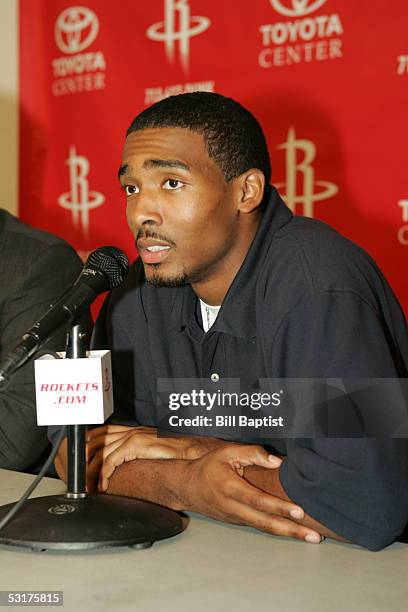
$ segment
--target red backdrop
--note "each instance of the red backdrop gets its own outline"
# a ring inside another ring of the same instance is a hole
[[[273,180],[293,210],[325,221],[365,248],[381,267],[408,312],[408,177],[403,146],[407,138],[406,111],[408,107],[408,13],[405,0],[372,0],[368,3],[343,0],[238,0],[227,2],[216,0],[154,0],[148,3],[131,0],[85,0],[80,7],[68,0],[20,0],[20,218],[66,238],[82,255],[102,244],[116,244],[134,258],[133,240],[126,226],[124,197],[116,178],[125,131],[135,115],[148,105],[166,95],[199,89],[219,92],[237,99],[257,116],[266,133],[273,165]]]

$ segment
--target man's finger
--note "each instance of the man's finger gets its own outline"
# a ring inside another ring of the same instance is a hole
[[[236,470],[247,466],[255,465],[269,469],[276,469],[281,465],[282,461],[278,456],[268,453],[263,447],[256,445],[229,445],[221,449],[219,452],[222,459],[229,462]]]
[[[238,461],[242,467],[247,467],[251,465],[257,465],[269,469],[276,469],[281,465],[282,459],[276,455],[272,455],[265,450],[262,446],[242,445],[238,445],[236,446],[228,446],[225,450],[233,459],[233,461]]]
[[[60,444],[56,455],[54,461],[54,465],[58,475],[61,480],[67,483],[67,437],[65,437]]]
[[[136,446],[133,435],[131,440],[120,434],[111,434],[105,438],[105,445],[99,447],[94,454],[88,466],[89,479],[93,480],[99,477],[100,472],[104,469],[105,478],[108,479],[113,473],[116,467],[126,461],[130,461],[137,458],[140,449]],[[115,455],[115,459],[107,464],[105,463],[113,455]],[[112,443],[106,444],[108,439],[112,439]],[[106,467],[108,464],[108,470]]]
[[[102,465],[99,476],[99,483],[98,487],[101,492],[103,492],[107,490],[109,484],[109,480],[118,466],[123,464],[125,461],[129,461],[137,459],[137,453],[130,454],[123,449],[123,446],[111,453],[106,461]]]
[[[57,455],[55,459],[54,464],[56,471],[60,479],[64,482],[66,482],[66,471],[63,464],[61,460]]]
[[[102,449],[98,450],[92,459],[92,460],[87,466],[86,472],[87,490],[94,489],[95,481],[98,479],[100,470],[102,465]]]
[[[103,465],[100,474],[100,483],[99,487],[101,491],[105,491],[108,486],[108,481],[117,467],[125,462],[129,462],[139,458],[146,459],[168,459],[175,458],[175,452],[173,447],[158,443],[150,444],[143,443],[143,436],[133,436],[122,443],[120,440],[111,444],[103,449]]]
[[[114,472],[117,466],[122,464],[125,460],[124,458],[120,461],[120,454],[117,455],[118,458],[114,461],[108,461],[109,457],[116,452],[120,453],[119,452],[123,447],[122,441],[120,439],[112,443],[102,449],[102,464],[99,473],[99,483],[98,487],[100,491],[106,491],[108,487],[108,483],[109,479]],[[122,454],[124,455],[123,449]]]
[[[237,502],[232,502],[230,510],[242,524],[246,524],[260,530],[274,535],[290,537],[313,543],[319,543],[322,539],[319,533],[309,528],[305,527],[285,518],[277,516],[270,516]]]
[[[118,440],[125,440],[129,435],[129,431],[123,432],[102,434],[90,440],[86,444],[86,452],[87,460],[90,461],[95,453],[101,448],[105,447]]]
[[[228,496],[236,501],[254,509],[264,514],[276,515],[289,518],[302,519],[304,516],[304,510],[298,505],[287,501],[264,492],[238,476],[228,480],[228,484],[224,485]]]

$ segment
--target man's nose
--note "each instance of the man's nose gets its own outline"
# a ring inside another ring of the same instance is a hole
[[[143,224],[148,224],[161,225],[163,221],[159,205],[156,198],[151,194],[146,191],[145,192],[141,191],[136,198],[132,202],[132,198],[128,203],[127,210],[127,217],[129,224],[140,228]]]

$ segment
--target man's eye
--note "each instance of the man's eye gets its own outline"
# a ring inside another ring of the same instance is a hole
[[[167,189],[172,190],[178,189],[179,188],[183,186],[183,183],[179,180],[173,179],[169,179],[167,180],[166,180],[163,186]]]
[[[134,185],[124,185],[124,189],[126,196],[130,196],[139,192],[139,188]]]

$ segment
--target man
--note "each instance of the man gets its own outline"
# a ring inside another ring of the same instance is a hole
[[[88,484],[99,479],[100,491],[138,497],[180,510],[190,510],[233,523],[246,524],[274,534],[290,536],[317,543],[325,536],[356,543],[376,551],[401,534],[408,519],[408,451],[405,439],[271,439],[268,448],[253,444],[237,444],[214,438],[157,438],[156,379],[199,378],[216,382],[225,378],[246,379],[255,389],[260,378],[403,377],[407,374],[408,344],[405,318],[388,284],[366,253],[321,222],[294,216],[269,184],[271,170],[265,137],[256,119],[238,103],[217,94],[196,93],[170,97],[141,112],[128,129],[119,176],[127,201],[127,219],[140,255],[123,287],[113,292],[99,318],[94,344],[112,348],[117,410],[127,413],[132,426],[108,425],[87,432]],[[59,449],[55,467],[63,479],[66,472],[66,441]]]
[[[47,310],[52,302],[61,295],[79,274],[82,266],[80,259],[67,243],[56,237],[28,226],[1,208],[0,210],[0,361],[16,346],[21,337]],[[46,453],[50,448],[46,428],[37,426],[34,381],[34,367],[31,359],[16,372],[6,387],[0,387],[0,467],[24,471],[37,471]],[[65,333],[61,330],[45,347],[50,350],[65,350]]]

